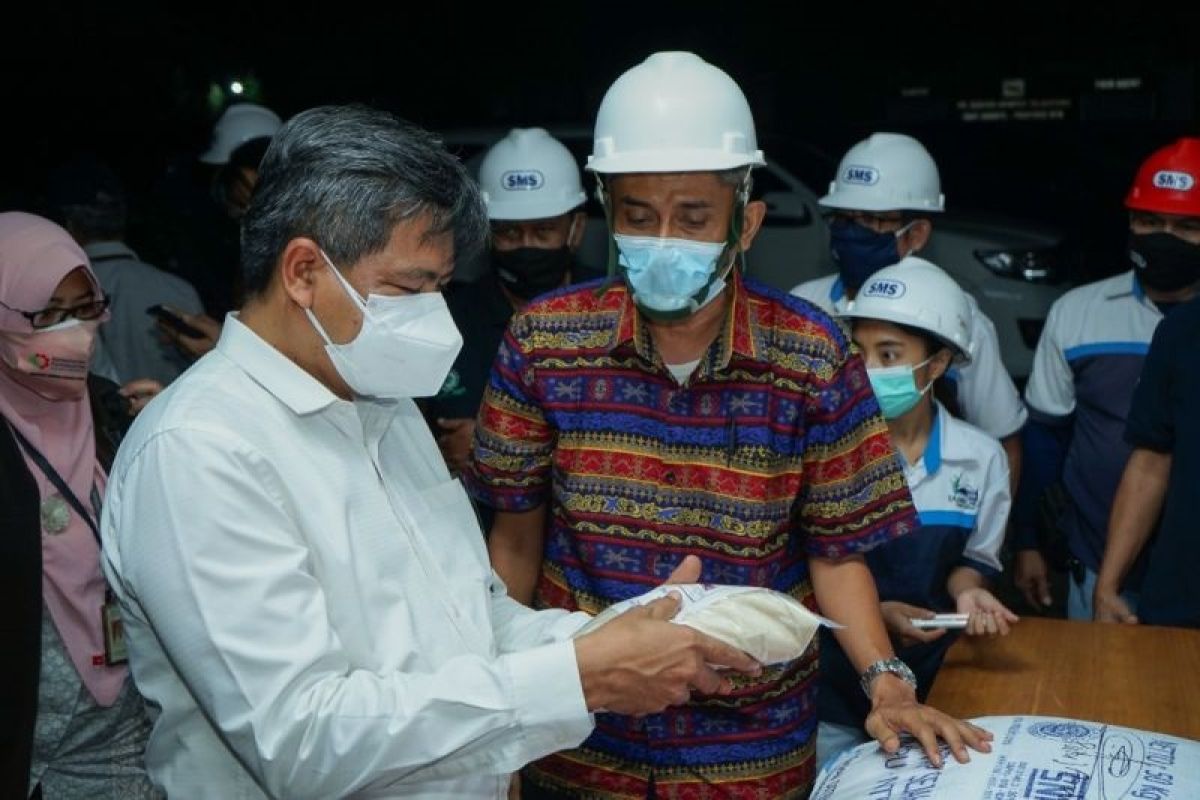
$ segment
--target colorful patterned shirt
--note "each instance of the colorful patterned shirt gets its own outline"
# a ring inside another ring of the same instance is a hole
[[[911,498],[861,361],[839,326],[812,304],[735,275],[726,322],[689,379],[677,384],[654,349],[648,328],[621,284],[599,295],[595,284],[569,288],[536,301],[515,317],[501,346],[481,408],[469,485],[477,499],[500,510],[523,511],[550,501],[550,519],[537,604],[593,612],[659,585],[687,553],[701,557],[705,583],[769,586],[816,608],[806,563],[809,556],[836,559],[866,551],[915,527]],[[767,669],[759,679],[741,681],[728,697],[699,696],[686,705],[643,718],[598,713],[595,732],[580,750],[548,757],[528,770],[526,781],[576,797],[806,797],[812,784],[817,652],[815,643],[801,659]]]

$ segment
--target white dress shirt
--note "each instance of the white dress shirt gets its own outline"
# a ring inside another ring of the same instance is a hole
[[[216,348],[149,405],[124,440],[109,481],[103,516],[104,569],[122,605],[133,674],[156,722],[146,754],[148,772],[174,798],[455,798],[504,796],[509,774],[533,759],[581,743],[591,730],[570,637],[589,617],[560,611],[534,612],[511,600],[490,567],[478,524],[462,486],[452,479],[414,402],[342,401],[231,315]]]

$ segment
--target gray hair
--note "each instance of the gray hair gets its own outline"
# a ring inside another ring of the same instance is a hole
[[[476,257],[486,241],[488,230],[486,211],[478,190],[463,166],[433,135],[388,113],[363,106],[323,106],[300,113],[280,128],[263,158],[251,202],[241,224],[241,257],[246,293],[253,295],[265,289],[288,242],[301,235],[314,239],[334,263],[345,269],[386,246],[395,224],[427,214],[431,222],[426,236],[453,235],[456,263]]]
[[[744,190],[745,197],[748,199],[753,190],[753,175],[751,167],[735,167],[735,168],[719,171],[715,174],[722,183],[732,186],[737,190]]]

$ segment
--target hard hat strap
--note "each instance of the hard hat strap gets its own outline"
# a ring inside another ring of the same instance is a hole
[[[610,201],[610,197],[606,189],[603,175],[597,174],[596,196],[604,212],[608,237],[608,247],[605,279],[596,290],[596,296],[601,296],[607,292],[616,277],[618,264],[618,249],[614,235],[612,211]]]

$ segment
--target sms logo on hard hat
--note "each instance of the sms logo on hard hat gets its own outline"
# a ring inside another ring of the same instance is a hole
[[[862,297],[877,297],[887,299],[896,299],[904,296],[906,292],[906,285],[901,281],[893,279],[878,279],[871,282],[862,293]]]
[[[1160,170],[1154,174],[1152,181],[1153,185],[1157,188],[1181,191],[1190,191],[1195,185],[1195,178],[1187,172]]]
[[[842,176],[845,183],[863,185],[873,185],[879,181],[879,171],[873,167],[857,165],[849,165]]]
[[[503,188],[510,191],[527,191],[540,189],[544,186],[545,180],[543,174],[536,170],[523,170],[521,171],[510,171],[503,174],[501,178]]]

